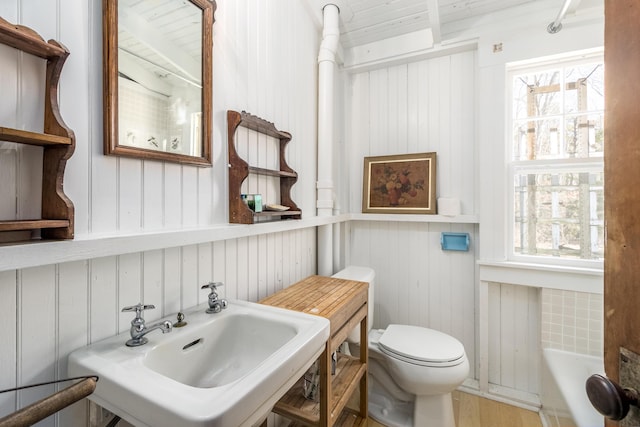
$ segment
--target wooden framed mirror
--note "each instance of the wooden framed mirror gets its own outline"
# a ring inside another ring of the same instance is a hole
[[[168,161],[201,166],[211,166],[212,65],[213,25],[216,6],[215,0],[103,0],[103,66],[104,154]]]

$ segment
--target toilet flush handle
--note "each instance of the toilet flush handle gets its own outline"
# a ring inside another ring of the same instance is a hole
[[[589,377],[586,382],[586,392],[591,403],[598,412],[609,419],[618,421],[624,419],[627,415],[629,411],[630,405],[638,406],[640,405],[638,392],[633,389],[620,387],[620,385],[606,377],[598,374],[594,374]]]

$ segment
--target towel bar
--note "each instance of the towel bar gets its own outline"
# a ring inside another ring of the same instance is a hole
[[[17,427],[30,426],[91,394],[95,389],[98,377],[88,377],[52,395],[42,399],[15,412],[0,419],[0,427]]]

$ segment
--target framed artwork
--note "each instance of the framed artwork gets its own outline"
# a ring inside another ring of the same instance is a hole
[[[369,213],[432,214],[436,214],[436,152],[423,153],[400,155],[365,157],[364,162],[362,213]]]

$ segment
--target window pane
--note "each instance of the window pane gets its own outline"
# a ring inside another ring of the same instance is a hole
[[[561,105],[562,99],[562,93],[559,91],[560,87],[560,78],[561,74],[560,70],[552,70],[544,72],[516,76],[513,81],[513,117],[517,119],[519,118],[545,116],[561,114],[563,110]]]
[[[565,120],[565,148],[566,150],[565,157],[576,158],[602,157],[604,149],[604,133],[603,114],[597,115],[568,115]]]
[[[554,65],[552,69],[541,71],[522,71],[517,75],[512,74],[512,104],[511,135],[512,160],[516,162],[514,176],[514,206],[513,243],[516,254],[583,259],[602,260],[604,240],[603,201],[603,170],[593,162],[573,162],[572,159],[601,159],[604,154],[604,67],[602,59],[592,59],[597,62],[580,64],[568,61]]]
[[[589,111],[604,111],[604,68],[603,64],[588,64],[566,68],[565,71],[565,80],[567,89],[565,93],[565,113],[571,113]]]
[[[560,120],[556,119],[544,119],[542,120],[536,120],[516,121],[513,133],[514,138],[513,159],[518,160],[552,159],[563,158],[567,157],[564,147],[561,128],[560,130]]]
[[[604,235],[603,172],[565,173],[516,174],[514,178],[515,195],[514,200],[514,249],[517,254],[586,259],[603,259]]]

